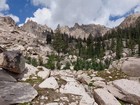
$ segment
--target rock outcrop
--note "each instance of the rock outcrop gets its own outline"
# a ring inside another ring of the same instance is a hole
[[[0,69],[0,81],[4,81],[15,82],[17,81],[14,77],[9,74],[8,73],[8,72],[2,69]]]
[[[0,67],[4,69],[8,70],[15,73],[22,73],[25,69],[25,60],[21,53],[17,51],[7,51],[0,54]]]
[[[47,36],[43,34],[45,31],[50,32],[51,32],[52,29],[45,25],[42,25],[38,24],[35,22],[31,20],[28,20],[22,27],[21,25],[21,29],[29,33],[31,33],[35,35],[40,38],[43,38]]]
[[[76,22],[74,26],[70,28],[67,26],[61,27],[57,27],[59,28],[61,33],[64,33],[70,35],[68,36],[73,36],[75,38],[82,38],[83,39],[88,37],[90,33],[93,37],[97,37],[102,36],[110,29],[104,26],[92,24],[86,25],[80,25],[77,23]]]
[[[122,80],[117,80],[113,81],[113,85],[118,89],[122,92],[121,93],[125,95],[126,96],[121,99],[124,101],[126,101],[131,103],[135,105],[140,105],[140,87],[139,89],[140,85],[138,82],[137,82],[125,79],[120,79]]]
[[[18,82],[16,83],[14,82],[0,81],[0,98],[1,96],[3,100],[10,104],[21,103],[29,102],[37,96],[37,92],[30,84],[26,83],[22,83]]]
[[[135,26],[138,18],[140,18],[140,14],[138,13],[131,15],[126,18],[119,26],[119,27],[124,28],[130,27],[131,26]]]
[[[120,61],[114,61],[110,67],[110,68],[114,68],[115,69],[120,70],[126,74],[131,77],[140,77],[140,58],[132,57],[127,57],[129,58],[125,58],[118,60]]]
[[[46,56],[52,52],[52,47],[47,45],[46,39],[46,35],[43,35],[43,37],[39,35],[38,33],[40,32],[41,35],[42,35],[43,31],[48,29],[44,26],[40,26],[43,27],[45,28],[42,29],[38,28],[37,29],[32,26],[35,26],[34,24],[32,25],[31,25],[33,29],[32,30],[36,33],[29,32],[27,31],[31,29],[29,27],[25,29],[27,29],[28,30],[24,30],[20,27],[19,27],[15,24],[16,25],[12,25],[10,24],[14,24],[12,18],[4,17],[0,17],[0,46],[6,49],[8,50],[6,51],[20,50],[23,54],[24,56],[39,59],[40,56],[46,64],[47,60],[46,62],[47,57]],[[4,49],[0,48],[0,53],[4,51],[2,50]],[[36,22],[37,28],[38,27],[40,27]]]
[[[2,21],[6,23],[11,26],[14,26],[15,28],[16,24],[15,22],[11,17],[7,16],[9,17],[2,17],[1,16],[0,21]]]
[[[44,67],[40,66],[36,67],[42,71],[39,71],[37,74],[40,78],[45,79],[49,77],[51,72],[50,70]]]
[[[38,86],[41,88],[45,88],[54,89],[54,90],[58,88],[59,88],[59,86],[55,78],[53,77],[51,77],[46,79]]]
[[[25,69],[25,62],[24,58],[20,52],[18,51],[5,51],[1,53],[0,54],[0,85],[0,105],[5,105],[21,103],[30,102],[36,97],[38,93],[37,92],[29,83],[25,83],[17,82],[19,80],[16,80],[16,75],[20,75]]]
[[[94,91],[94,95],[96,100],[99,105],[121,105],[117,99],[110,93],[106,90],[104,89],[95,89]]]
[[[1,97],[0,99],[0,105],[8,105],[8,103],[6,103]]]

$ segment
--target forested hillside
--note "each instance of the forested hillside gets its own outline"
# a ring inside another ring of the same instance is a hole
[[[74,66],[74,69],[79,70],[83,69],[84,70],[92,69],[99,70],[104,70],[104,69],[109,67],[110,63],[115,60],[119,59],[123,57],[140,56],[140,18],[139,18],[136,20],[136,24],[125,28],[119,26],[115,28],[108,31],[103,37],[101,36],[94,37],[90,33],[88,37],[83,39],[79,38],[75,38],[67,34],[62,34],[59,28],[58,27],[55,33],[47,34],[46,41],[58,52],[58,56],[57,54],[54,54],[50,55],[49,60],[52,62],[49,62],[48,67],[53,67],[52,69],[56,68],[55,67],[59,69],[62,65],[63,60],[67,57],[65,56],[73,55],[77,58],[76,59],[75,61],[69,60],[65,61],[65,69],[70,69],[70,66]],[[56,57],[53,57],[58,59],[53,59],[52,55]],[[55,64],[56,62],[56,66]]]

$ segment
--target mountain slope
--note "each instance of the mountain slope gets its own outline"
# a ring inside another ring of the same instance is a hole
[[[140,14],[138,13],[131,15],[126,18],[119,26],[119,27],[126,28],[131,26],[135,26],[137,20],[140,16]]]
[[[32,57],[32,56],[38,59],[38,56],[40,56],[44,59],[46,59],[46,57],[47,53],[52,51],[50,45],[49,47],[46,43],[46,41],[44,41],[40,38],[37,37],[37,35],[30,32],[26,32],[28,31],[26,29],[25,31],[21,29],[21,28],[17,26],[12,18],[8,17],[0,17],[0,46],[3,47],[8,50],[19,50],[23,52],[24,56],[30,57],[28,56]]]
[[[43,31],[44,32],[46,31],[51,32],[52,29],[50,28],[46,25],[42,25],[38,24],[35,22],[31,20],[28,20],[24,25],[20,27],[21,29],[29,33],[31,33],[35,35],[37,35],[35,36],[42,38],[40,37],[44,37]],[[45,35],[45,37],[46,37],[46,36]]]

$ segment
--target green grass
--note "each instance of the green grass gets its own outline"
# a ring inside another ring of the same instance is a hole
[[[119,79],[125,79],[129,77],[124,73],[119,70],[113,69],[107,70],[111,73],[109,73],[105,70],[103,71],[99,71],[96,76],[104,78],[107,82],[112,81]],[[113,77],[111,78],[108,77]]]

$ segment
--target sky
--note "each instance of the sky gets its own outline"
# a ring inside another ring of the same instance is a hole
[[[76,23],[83,24],[99,24],[104,25],[108,27],[114,27],[118,25],[128,16],[135,13],[140,13],[140,0],[0,0],[0,15],[3,16],[9,16],[13,18],[19,26],[20,26],[25,23],[29,20],[32,20],[40,24],[45,25],[45,24],[53,29],[57,27],[58,23],[62,26],[69,25],[67,26],[72,26]]]

